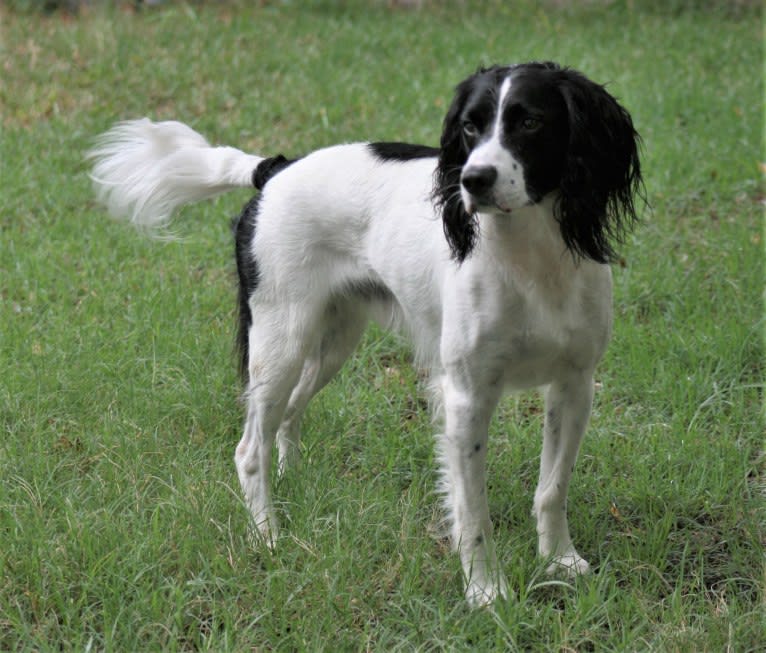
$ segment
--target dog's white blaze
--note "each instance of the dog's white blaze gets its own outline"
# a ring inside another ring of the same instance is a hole
[[[499,144],[502,133],[502,110],[505,103],[505,100],[510,90],[512,82],[510,75],[503,82],[501,86],[495,119],[493,138]]]

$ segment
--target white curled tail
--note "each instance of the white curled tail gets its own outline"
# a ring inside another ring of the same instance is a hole
[[[99,137],[95,146],[86,156],[94,162],[91,175],[98,199],[105,205],[113,216],[130,220],[134,224],[151,228],[163,227],[170,219],[174,211],[182,205],[206,199],[235,188],[252,186],[252,173],[263,158],[245,153],[233,147],[213,147],[199,134],[183,123],[172,121],[155,123],[146,118],[119,123]]]

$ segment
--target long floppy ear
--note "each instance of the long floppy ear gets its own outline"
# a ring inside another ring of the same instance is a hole
[[[645,202],[639,157],[640,137],[634,128],[630,115],[604,88],[574,70],[562,70],[559,86],[567,107],[569,116],[569,142],[556,212],[562,236],[568,248],[575,254],[602,263],[615,259],[613,243],[620,243],[638,218],[634,200],[637,196]]]
[[[476,76],[485,71],[480,71],[459,84],[456,89],[454,98],[445,118],[440,143],[440,150],[435,178],[433,198],[435,205],[441,212],[444,232],[453,256],[458,262],[462,262],[472,250],[475,244],[478,226],[475,218],[466,212],[462,201],[460,180],[462,168],[467,159],[468,154],[463,141],[460,114],[474,84]]]

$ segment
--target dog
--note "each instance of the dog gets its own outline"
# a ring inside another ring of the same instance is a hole
[[[503,392],[543,387],[545,408],[539,480],[533,502],[540,556],[549,563],[548,571],[572,576],[588,572],[589,565],[572,544],[567,517],[567,492],[594,395],[594,370],[608,343],[612,324],[610,260],[638,218],[638,197],[645,200],[639,159],[640,139],[627,110],[603,87],[574,70],[548,61],[482,68],[459,84],[445,118],[438,148],[394,142],[351,143],[324,148],[295,160],[246,154],[232,147],[214,147],[183,123],[136,120],[118,124],[100,138],[91,153],[95,191],[111,213],[150,228],[162,228],[178,207],[240,186],[259,189],[234,224],[239,290],[239,343],[245,379],[246,421],[234,459],[255,534],[271,547],[277,540],[278,526],[269,488],[272,448],[277,441],[279,474],[296,462],[300,443],[299,422],[310,399],[331,380],[354,350],[370,320],[404,334],[412,341],[418,365],[429,370],[434,408],[444,429],[437,437],[443,495],[452,542],[463,567],[466,599],[471,606],[483,606],[509,594],[493,542],[485,479],[489,421]]]

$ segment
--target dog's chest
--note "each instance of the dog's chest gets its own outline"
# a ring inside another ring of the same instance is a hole
[[[506,324],[508,331],[504,376],[506,384],[513,388],[523,388],[545,384],[573,369],[584,370],[594,368],[606,348],[611,329],[611,278],[607,267],[590,269],[597,274],[575,273],[572,278],[552,287],[541,284],[524,289],[513,288],[509,291],[510,299],[505,305],[503,320],[494,326],[501,331]]]
[[[480,361],[511,390],[545,385],[572,369],[588,369],[594,367],[606,347],[611,325],[611,286],[609,274],[606,268],[602,274],[582,274],[559,278],[545,277],[525,278],[517,274],[504,278],[492,276],[474,277],[459,298],[455,297],[457,306],[452,319],[445,321],[443,356],[448,360],[452,354],[459,358],[469,357]]]
[[[594,357],[592,349],[592,334],[588,328],[580,307],[569,298],[555,303],[515,293],[501,310],[497,321],[489,325],[485,336],[490,350],[497,343],[496,359],[501,366],[505,385],[513,389],[521,389],[545,384],[576,361],[586,362]]]

